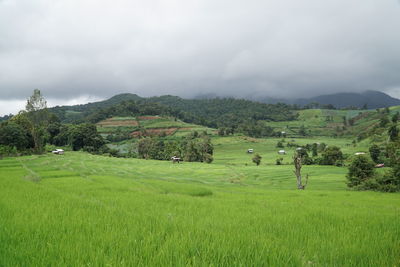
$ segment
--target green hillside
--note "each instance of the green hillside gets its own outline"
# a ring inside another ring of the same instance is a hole
[[[362,133],[367,133],[371,131],[374,126],[378,125],[381,118],[385,116],[389,117],[398,111],[400,111],[400,106],[395,106],[390,108],[390,114],[383,113],[384,109],[376,110],[337,110],[315,109],[302,110],[298,111],[298,119],[290,121],[270,122],[266,122],[266,124],[278,132],[282,131],[286,132],[288,136],[299,136],[300,127],[304,126],[304,127],[308,136],[351,136],[355,137]]]

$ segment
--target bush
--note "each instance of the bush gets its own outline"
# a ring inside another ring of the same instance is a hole
[[[378,146],[375,144],[373,145],[369,148],[370,155],[372,159],[375,163],[380,163],[379,160],[380,154],[381,152],[379,146]]]
[[[350,165],[348,171],[347,177],[348,181],[347,185],[350,187],[356,187],[366,183],[372,183],[372,181],[368,181],[369,179],[374,178],[375,174],[374,164],[370,159],[365,156],[360,155],[356,157]]]
[[[278,148],[284,148],[284,146],[282,142],[283,141],[278,141],[277,145],[275,146]]]
[[[258,154],[255,154],[255,155],[252,159],[253,162],[258,166],[260,165],[262,157]]]
[[[321,165],[336,165],[334,164],[338,161],[342,161],[344,159],[343,154],[338,146],[332,146],[331,147],[327,147],[323,153],[322,154],[322,158],[320,162]]]
[[[0,145],[0,159],[5,156],[13,156],[17,155],[17,151],[16,147]]]
[[[205,154],[203,160],[204,158],[204,162],[208,163],[212,163],[213,161],[213,156],[210,154],[207,153]]]

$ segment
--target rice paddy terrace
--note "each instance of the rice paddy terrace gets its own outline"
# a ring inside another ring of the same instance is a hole
[[[165,134],[166,135],[183,135],[195,130],[200,131],[208,129],[202,126],[191,124],[186,123],[175,119],[170,117],[152,116],[139,116],[137,117],[114,117],[101,121],[97,123],[97,128],[100,133],[104,135],[113,134],[117,132],[129,132],[132,137],[136,137],[144,135],[152,136],[157,135]]]
[[[27,156],[0,160],[0,266],[96,266],[100,265],[121,266],[398,266],[400,262],[400,194],[349,191],[345,184],[346,167],[304,165],[304,173],[310,173],[309,187],[303,191],[296,190],[295,179],[289,164],[294,148],[286,148],[288,155],[277,155],[276,143],[280,139],[258,139],[236,136],[232,137],[214,137],[215,157],[213,164],[189,163],[174,164],[164,161],[113,158],[69,151],[62,155]],[[349,147],[350,139],[319,138],[321,139],[296,139],[297,144],[305,144],[314,141],[341,146],[347,155],[368,148],[367,141]],[[263,156],[261,166],[255,166],[251,161],[252,155],[245,153],[249,147]],[[275,159],[282,156],[284,165],[274,165]]]

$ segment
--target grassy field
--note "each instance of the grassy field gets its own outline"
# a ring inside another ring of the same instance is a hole
[[[68,152],[64,155],[27,156],[0,160],[0,266],[221,266],[400,266],[400,194],[348,191],[345,184],[346,168],[327,166],[304,166],[304,173],[310,173],[309,187],[304,191],[297,191],[291,165],[275,166],[277,139],[254,139],[237,136],[212,139],[215,146],[215,159],[212,164],[192,163],[173,164],[163,161],[112,158],[92,155],[81,152]],[[362,143],[357,147],[346,146],[351,140],[325,138],[321,140],[295,139],[296,143],[303,144],[322,141],[330,145],[341,145],[345,153],[351,154],[368,146]],[[263,156],[261,166],[255,166],[246,150],[252,148]],[[283,163],[289,163],[292,150],[288,149]]]

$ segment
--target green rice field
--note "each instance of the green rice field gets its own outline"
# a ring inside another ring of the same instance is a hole
[[[294,148],[288,149],[283,161],[284,165],[274,165],[278,157],[276,143],[281,139],[257,139],[236,136],[234,137],[213,137],[215,151],[213,164],[183,162],[179,164],[163,161],[115,158],[68,151],[63,155],[50,154],[0,159],[0,266],[400,266],[400,194],[349,191],[345,185],[347,167],[322,166],[312,165],[303,167],[303,172],[310,175],[308,187],[305,191],[296,190],[296,183],[290,163]],[[350,146],[351,139],[295,139],[295,143],[304,144],[318,142],[341,146],[344,153],[351,155],[358,151],[367,151],[368,143],[361,143],[356,147]],[[249,147],[263,157],[260,167],[251,162],[252,155],[245,153]]]

